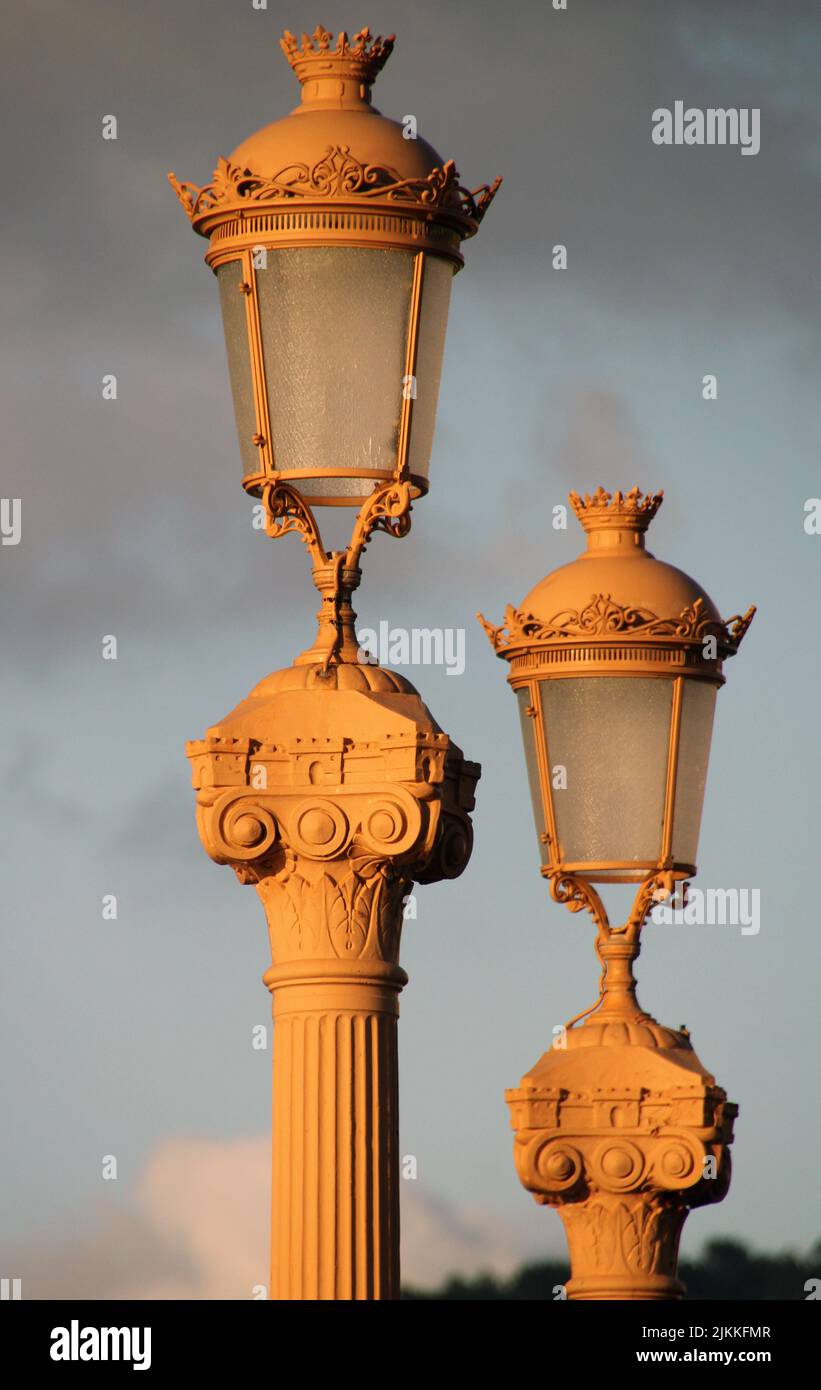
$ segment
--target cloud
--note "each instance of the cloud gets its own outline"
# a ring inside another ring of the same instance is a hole
[[[8,494],[23,499],[23,542],[3,557],[9,639],[19,659],[39,671],[105,625],[173,637],[181,612],[201,611],[222,628],[254,623],[249,597],[287,589],[309,613],[313,594],[290,549],[250,543],[248,509],[239,491],[237,453],[215,289],[164,174],[172,164],[184,178],[208,179],[214,159],[266,118],[289,110],[296,87],[275,43],[283,23],[295,23],[282,4],[240,15],[230,3],[116,6],[90,0],[71,9],[49,2],[11,25],[7,65],[23,148],[14,168],[26,173],[0,242],[9,264],[4,423]],[[383,32],[397,27],[400,45],[378,88],[385,111],[421,110],[425,129],[472,181],[503,172],[506,185],[469,260],[479,259],[461,291],[496,320],[492,359],[511,351],[521,317],[539,337],[559,338],[575,372],[585,348],[571,337],[584,305],[595,304],[602,335],[612,336],[633,315],[649,335],[676,313],[685,339],[725,324],[778,323],[790,372],[807,371],[817,339],[815,300],[805,284],[816,253],[819,179],[813,57],[819,27],[815,7],[798,6],[789,26],[771,9],[689,1],[672,21],[665,9],[634,0],[627,11],[596,2],[561,17],[532,2],[500,29],[494,5],[458,2],[444,29],[457,33],[468,82],[454,99],[451,43],[441,41],[440,9],[420,3],[411,25],[399,3],[381,4]],[[762,152],[751,160],[732,150],[658,150],[649,139],[651,110],[684,94],[694,103],[762,105]],[[416,561],[441,575],[456,544],[470,562],[470,538],[456,527],[437,552],[420,525],[415,540]],[[501,73],[521,76],[504,82],[504,119],[489,119],[480,93],[501,90]],[[438,451],[443,464],[449,418],[458,451],[463,424],[443,400]],[[368,568],[391,593],[403,591],[393,563],[375,567],[373,547]],[[544,459],[544,410],[531,411],[531,454]],[[487,460],[487,506],[504,505],[507,494]],[[569,246],[569,270],[557,276],[548,253],[555,240]],[[101,140],[101,114],[119,112],[119,139]],[[204,84],[217,37],[224,81]],[[118,375],[118,401],[102,401],[102,374]],[[48,188],[49,219],[28,191]],[[448,356],[454,363],[466,344],[452,333]],[[512,312],[516,294],[528,295],[530,314]],[[521,404],[504,402],[512,421]]]
[[[269,1140],[257,1137],[225,1141],[178,1137],[164,1142],[149,1156],[138,1179],[134,1196],[128,1203],[112,1195],[111,1204],[101,1199],[78,1214],[74,1224],[52,1232],[40,1232],[6,1251],[5,1265],[23,1280],[23,1297],[35,1299],[250,1299],[254,1284],[266,1282],[268,1203],[267,1189]]]
[[[22,1280],[25,1299],[84,1299],[237,1300],[253,1298],[254,1286],[267,1283],[270,1163],[270,1138],[263,1136],[223,1140],[182,1136],[162,1142],[146,1161],[131,1201],[98,1202],[79,1214],[74,1224],[51,1232],[41,1232],[6,1249],[3,1267]],[[542,1230],[532,1211],[513,1222],[494,1210],[459,1206],[404,1182],[402,1193],[403,1282],[419,1287],[434,1287],[454,1272],[468,1275],[485,1270],[505,1275],[535,1251]]]
[[[402,1192],[402,1276],[404,1284],[422,1288],[436,1288],[453,1274],[473,1275],[485,1272],[507,1277],[526,1260],[566,1253],[560,1224],[554,1218],[549,1225],[544,1212],[536,1210],[523,1201],[520,1214],[515,1218],[481,1205],[471,1204],[457,1205],[439,1196],[418,1190],[406,1183]]]
[[[553,466],[569,484],[577,485],[580,480],[595,479],[595,485],[604,479],[603,486],[620,487],[630,486],[637,478],[645,479],[649,464],[637,437],[635,426],[624,398],[612,390],[591,385],[570,390],[567,406],[567,429],[555,452]]]

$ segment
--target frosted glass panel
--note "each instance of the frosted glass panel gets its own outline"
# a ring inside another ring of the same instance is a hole
[[[275,468],[280,469],[351,467],[390,471],[395,467],[406,358],[414,253],[379,249],[309,247],[267,251],[267,268],[256,270]],[[366,496],[374,485],[367,479],[312,479],[296,485],[316,496]]]
[[[454,267],[451,263],[435,256],[426,256],[425,263],[416,370],[417,382],[417,394],[413,409],[409,464],[411,473],[427,478],[433,441]]]
[[[601,677],[542,681],[541,688],[557,833],[564,861],[657,861],[661,851],[673,684],[667,679]],[[566,788],[555,785],[565,779],[561,769],[566,771]]]
[[[717,688],[710,683],[685,679],[683,695],[673,830],[673,857],[678,863],[695,865],[707,772]]]
[[[232,393],[244,473],[258,472],[260,468],[259,450],[251,441],[257,430],[246,316],[246,296],[238,290],[243,277],[242,263],[237,260],[222,265],[217,271]]]
[[[547,830],[546,816],[542,801],[536,746],[536,720],[525,713],[531,702],[531,693],[529,688],[521,688],[516,691],[519,708],[528,780],[533,808],[533,814],[539,838],[539,850],[542,862],[546,863],[549,858],[549,847],[541,839],[542,832]]]

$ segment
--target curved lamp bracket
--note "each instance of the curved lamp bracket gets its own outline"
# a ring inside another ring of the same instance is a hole
[[[281,481],[273,481],[262,485],[261,498],[265,513],[265,532],[273,539],[294,532],[305,544],[313,561],[312,576],[322,598],[322,606],[318,615],[319,627],[314,646],[297,658],[298,664],[319,664],[326,672],[330,665],[358,660],[358,644],[354,630],[355,616],[350,597],[361,581],[360,556],[377,529],[396,539],[406,536],[411,528],[411,484],[404,478],[395,478],[375,488],[356,514],[350,541],[344,551],[326,551],[312,507],[293,486]]]
[[[598,997],[595,1003],[569,1020],[565,1026],[568,1030],[576,1023],[605,1006],[608,993],[608,963],[617,951],[625,973],[619,981],[620,1004],[639,1011],[635,995],[635,980],[632,973],[632,964],[640,952],[640,932],[654,906],[670,897],[674,890],[677,878],[672,872],[663,870],[654,871],[638,887],[630,913],[625,923],[616,927],[611,926],[601,897],[586,879],[556,868],[545,872],[552,898],[572,912],[588,911],[597,927],[595,949],[602,967]]]
[[[656,870],[639,885],[630,914],[622,926],[612,927],[600,895],[586,879],[559,869],[543,870],[548,883],[551,895],[554,901],[567,907],[571,912],[588,911],[597,925],[599,937],[605,939],[616,936],[631,940],[640,931],[653,907],[670,896],[675,889],[676,875],[668,871]]]

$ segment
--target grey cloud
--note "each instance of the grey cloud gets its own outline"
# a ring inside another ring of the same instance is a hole
[[[89,0],[69,8],[49,2],[10,17],[5,97],[15,112],[19,149],[9,171],[21,195],[8,200],[2,254],[18,269],[8,283],[4,406],[5,492],[23,496],[25,537],[16,554],[2,553],[9,637],[19,655],[41,669],[109,621],[157,632],[197,595],[213,622],[248,623],[243,596],[287,589],[313,604],[305,567],[299,580],[293,550],[249,545],[215,291],[196,240],[164,179],[170,165],[183,177],[207,180],[214,157],[296,100],[296,87],[276,44],[281,27],[303,28],[303,14],[283,5],[241,12],[226,0],[116,7]],[[547,335],[569,332],[568,294],[627,314],[700,316],[703,322],[779,315],[789,368],[807,372],[817,338],[806,268],[816,264],[820,169],[808,157],[818,125],[813,86],[821,23],[814,8],[753,5],[687,3],[671,16],[654,3],[573,5],[562,15],[539,3],[519,4],[500,26],[496,4],[418,5],[412,13],[398,1],[377,4],[371,25],[400,33],[396,53],[379,82],[379,101],[387,111],[418,110],[423,128],[446,154],[455,153],[469,183],[502,171],[506,182],[479,240],[469,248],[464,294],[483,305],[503,356],[520,331],[515,321],[501,327],[494,306],[515,285],[526,286]],[[763,152],[752,161],[731,150],[655,149],[648,140],[650,111],[679,97],[763,105]],[[438,575],[460,535],[457,527],[446,546],[421,532],[416,550]],[[569,244],[570,266],[560,286],[548,263],[554,240]],[[117,403],[100,401],[100,376],[110,370],[121,377]],[[120,139],[103,142],[99,120],[111,110],[120,116]],[[574,389],[592,399],[610,386],[581,380]],[[567,441],[551,464],[560,476],[566,471]],[[449,425],[446,401],[441,412],[440,455]],[[395,585],[393,565],[383,565],[381,583]],[[527,483],[519,482],[515,511],[527,500]]]
[[[112,1194],[78,1210],[71,1227],[36,1233],[5,1248],[5,1266],[23,1281],[23,1297],[37,1300],[66,1298],[114,1300],[123,1298],[250,1299],[255,1286],[266,1282],[268,1187],[270,1179],[270,1140],[263,1136],[244,1139],[177,1138],[166,1141],[147,1157],[130,1200]],[[461,1206],[409,1183],[403,1185],[403,1269],[406,1282],[429,1288],[455,1273],[469,1275],[484,1271],[505,1275],[539,1250],[530,1222],[506,1219],[492,1209]],[[559,1253],[560,1239],[549,1240],[542,1250]]]

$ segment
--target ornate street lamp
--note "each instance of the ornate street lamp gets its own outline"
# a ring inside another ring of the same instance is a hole
[[[553,898],[575,912],[586,909],[597,923],[597,951],[603,967],[598,1001],[567,1024],[552,1048],[509,1094],[518,1173],[538,1202],[558,1206],[568,1234],[572,1267],[569,1298],[652,1299],[681,1297],[676,1271],[679,1234],[689,1207],[721,1199],[729,1183],[729,1152],[735,1108],[696,1057],[686,1032],[661,1027],[637,1003],[632,966],[640,951],[640,932],[653,906],[694,875],[716,693],[724,681],[722,662],[735,653],[756,609],[724,623],[706,592],[691,578],[647,552],[643,537],[663,497],[599,490],[591,496],[569,498],[589,540],[581,557],[546,576],[499,628],[482,621],[498,654],[510,664],[509,682],[517,695],[542,865]],[[612,927],[594,884],[637,883],[633,908],[624,926]]]
[[[370,88],[393,49],[394,37],[372,39],[366,28],[349,40],[320,28],[300,43],[287,31],[280,45],[302,84],[302,103],[289,116],[263,128],[218,163],[211,183],[201,189],[168,175],[196,232],[210,240],[206,260],[218,277],[245,489],[264,503],[270,536],[296,529],[310,548],[329,623],[322,626],[319,647],[327,664],[339,649],[355,643],[347,603],[357,581],[360,553],[375,528],[400,536],[409,530],[411,502],[426,492],[452,279],[463,263],[461,242],[474,234],[501,181],[470,192],[460,184],[457,170],[406,124],[386,119],[370,103]],[[312,509],[316,504],[360,508],[345,559],[325,552]]]
[[[461,242],[475,233],[499,183],[470,192],[413,126],[384,119],[370,104],[370,87],[393,49],[393,38],[333,36],[321,27],[300,43],[287,32],[281,45],[302,86],[302,105],[241,144],[202,189],[170,179],[195,230],[209,240],[206,260],[218,278],[245,489],[262,502],[269,536],[297,533],[308,546],[322,602],[316,642],[287,669],[266,677],[239,707],[187,749],[193,765],[199,831],[207,853],[256,887],[266,909],[273,963],[264,978],[272,993],[275,1024],[271,1299],[384,1299],[398,1296],[398,1104],[396,1042],[399,992],[408,978],[397,963],[404,904],[413,883],[458,876],[470,857],[472,793],[480,771],[439,728],[411,684],[398,674],[359,662],[351,595],[359,582],[361,552],[376,529],[398,538],[409,531],[411,503],[426,492],[452,275],[462,266]],[[358,508],[346,550],[326,550],[313,509],[318,506]]]

